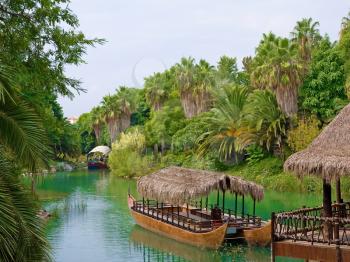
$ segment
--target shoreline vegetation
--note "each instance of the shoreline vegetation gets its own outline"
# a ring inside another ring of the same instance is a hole
[[[80,116],[76,125],[81,140],[82,152],[87,153],[93,146],[102,144],[112,146],[112,151],[109,157],[109,165],[113,175],[125,177],[138,177],[171,165],[225,172],[262,184],[265,188],[278,191],[320,192],[322,188],[321,181],[308,176],[301,180],[291,174],[283,172],[283,160],[293,153],[305,149],[312,141],[349,101],[350,94],[350,15],[341,22],[339,40],[332,43],[327,34],[321,35],[318,28],[319,23],[307,18],[297,21],[288,38],[278,36],[270,32],[263,35],[255,50],[255,56],[246,57],[242,60],[243,68],[238,68],[236,58],[223,55],[214,66],[204,59],[196,60],[191,57],[182,57],[179,62],[162,72],[157,72],[146,78],[143,88],[134,88],[123,86],[117,88],[115,93],[104,97],[100,104],[87,113]],[[346,192],[350,186],[350,182],[344,179],[343,187]]]

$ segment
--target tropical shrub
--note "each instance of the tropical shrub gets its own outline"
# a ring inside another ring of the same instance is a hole
[[[137,128],[127,133],[122,133],[119,140],[114,143],[112,147],[112,152],[110,153],[108,163],[111,169],[112,173],[118,176],[128,177],[139,176],[145,174],[149,168],[149,163],[146,157],[142,156],[142,152],[145,147],[145,136]]]
[[[249,164],[252,164],[258,162],[264,158],[266,157],[266,155],[263,148],[262,147],[255,144],[253,144],[249,146],[245,149],[246,151],[248,156],[247,159],[246,159]]]
[[[288,132],[287,142],[291,149],[295,152],[296,152],[300,151],[304,149],[318,136],[321,130],[319,129],[320,124],[319,120],[314,116],[306,119],[303,118],[298,121],[298,123],[297,127],[293,129]]]

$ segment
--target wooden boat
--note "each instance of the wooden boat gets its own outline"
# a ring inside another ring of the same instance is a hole
[[[271,242],[271,220],[267,222],[263,223],[262,227],[253,229],[249,229],[243,230],[243,232],[244,238],[249,245],[253,245],[262,246],[264,247],[269,245]]]
[[[110,152],[111,151],[109,147],[105,146],[97,146],[88,153],[87,155],[88,169],[92,170],[93,169],[107,169],[108,167],[107,163],[108,159],[108,155]]]
[[[261,218],[255,215],[255,201],[263,199],[263,189],[260,185],[235,177],[220,173],[175,167],[169,167],[139,179],[137,185],[138,193],[142,196],[142,200],[136,200],[129,192],[128,199],[128,205],[132,216],[137,224],[146,229],[181,242],[196,246],[216,249],[220,247],[224,241],[233,241],[241,239],[245,239],[249,244],[266,246],[270,242],[271,234],[271,224],[261,220]],[[235,194],[235,210],[225,208],[225,190]],[[244,195],[250,195],[253,199],[253,214],[249,215],[244,208]],[[208,205],[208,196],[213,190],[217,191],[217,205]],[[242,196],[242,209],[240,215],[237,207],[238,195]],[[222,194],[222,207],[218,207],[220,190]],[[207,196],[203,207],[202,196]],[[195,204],[190,200],[197,200]]]
[[[227,227],[227,223],[220,226],[207,232],[197,232],[194,230],[189,229],[181,228],[170,223],[167,223],[162,220],[158,220],[154,218],[149,216],[133,210],[133,204],[135,200],[131,195],[128,197],[128,201],[131,214],[138,225],[142,227],[151,231],[159,234],[176,240],[185,243],[195,246],[199,247],[203,247],[215,249],[219,248],[222,244],[224,240],[226,232]]]

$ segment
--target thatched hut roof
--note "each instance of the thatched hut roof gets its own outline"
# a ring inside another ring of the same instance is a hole
[[[350,103],[337,116],[305,150],[296,153],[289,157],[285,163],[284,166],[285,171],[291,171],[300,176],[307,175],[316,175],[326,179],[328,181],[346,175],[350,175]]]
[[[264,194],[263,187],[254,183],[246,181],[238,177],[230,176],[222,173],[176,167],[169,167],[139,179],[137,185],[138,192],[143,196],[149,199],[156,199],[159,201],[177,204],[181,204],[188,203],[190,199],[195,199],[203,196],[207,196],[211,191],[218,189],[225,190],[242,195],[248,195],[257,200],[261,200]]]

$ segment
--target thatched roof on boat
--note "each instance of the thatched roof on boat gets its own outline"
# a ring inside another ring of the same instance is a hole
[[[98,146],[94,148],[87,154],[89,155],[95,153],[100,153],[104,155],[108,155],[110,153],[111,149],[107,146]]]
[[[252,182],[246,181],[241,178],[227,175],[223,173],[177,167],[167,167],[169,168],[162,169],[152,174],[139,179],[137,185],[138,192],[143,196],[149,199],[157,199],[158,201],[167,202],[175,204],[181,204],[188,203],[190,199],[195,199],[200,197],[207,196],[212,191],[218,189],[225,190],[242,195],[250,195],[253,199],[260,200],[262,199],[264,194],[263,187]]]
[[[291,171],[300,176],[307,175],[316,175],[326,179],[329,181],[335,178],[346,175],[350,175],[350,103],[337,116],[305,150],[296,153],[289,157],[285,163],[284,166],[285,171]]]

